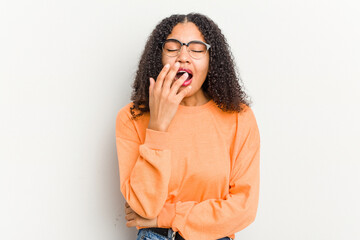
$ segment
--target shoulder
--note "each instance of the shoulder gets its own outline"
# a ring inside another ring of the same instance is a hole
[[[253,128],[258,129],[257,122],[254,111],[253,110],[250,106],[246,105],[242,105],[242,109],[237,115],[237,123],[239,128]]]
[[[129,121],[131,121],[131,118],[132,116],[130,112],[130,108],[133,106],[133,102],[130,102],[124,106],[118,111],[116,119],[116,123],[117,125],[121,123],[128,124]]]
[[[242,104],[241,106],[241,110],[238,114],[238,117],[241,119],[245,121],[247,120],[247,121],[251,120],[255,120],[255,115],[253,109],[248,105]]]
[[[132,102],[127,104],[119,110],[117,114],[115,127],[116,131],[116,137],[120,137],[128,139],[133,139],[135,135],[136,137],[137,135],[134,120],[131,119],[132,116],[130,112],[130,108],[134,105],[133,104]]]
[[[130,110],[134,106],[134,102],[129,102],[118,111],[116,119],[116,127],[119,128],[123,126],[134,129],[135,128],[142,128],[147,126],[149,119],[149,114],[145,113],[141,116],[140,116],[133,120],[133,116]],[[136,109],[131,110],[136,114],[140,114],[140,111]]]

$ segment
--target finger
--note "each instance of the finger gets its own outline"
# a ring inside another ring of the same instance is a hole
[[[178,62],[176,62],[168,73],[165,78],[164,86],[166,90],[171,88],[170,87],[170,86],[173,82],[180,66],[180,63]]]
[[[130,206],[125,206],[125,211],[131,212],[135,212],[134,211]]]
[[[156,80],[153,88],[157,90],[160,90],[162,88],[163,82],[170,68],[170,64],[166,64],[161,71],[158,76]]]
[[[131,220],[127,222],[126,225],[128,227],[133,227],[137,226],[137,222],[135,220]]]
[[[181,102],[184,97],[191,91],[192,86],[190,85],[186,87],[179,92],[176,96],[178,101]]]
[[[126,208],[125,211],[126,214],[132,213],[134,211],[130,208]]]
[[[184,73],[179,79],[175,81],[171,88],[170,94],[172,95],[176,95],[184,82],[185,82],[188,76],[188,73]]]
[[[175,63],[173,67],[172,67],[170,71],[165,78],[165,80],[163,84],[163,91],[166,90],[166,91],[169,90],[175,79],[175,77],[177,73],[180,66],[180,63],[178,62],[176,63]]]
[[[151,77],[149,79],[150,83],[149,88],[149,96],[151,96],[153,91],[154,85],[155,80]]]
[[[125,215],[125,219],[129,221],[130,220],[131,220],[135,219],[136,215],[132,213]]]

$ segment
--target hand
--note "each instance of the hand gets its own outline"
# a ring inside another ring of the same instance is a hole
[[[180,65],[179,63],[175,63],[170,70],[170,65],[166,64],[158,76],[156,81],[152,78],[150,78],[149,94],[149,98],[150,118],[148,128],[160,131],[167,131],[168,128],[177,110],[180,103],[185,96],[189,93],[191,89],[190,85],[181,90],[178,94],[178,92],[181,86],[185,81],[189,75],[187,73],[183,74],[179,79],[174,81],[175,77]]]
[[[125,218],[128,222],[126,224],[127,227],[134,227],[138,226],[143,227],[157,227],[157,217],[153,219],[147,219],[140,216],[134,211],[131,208],[127,202],[125,202],[125,211],[126,215]]]

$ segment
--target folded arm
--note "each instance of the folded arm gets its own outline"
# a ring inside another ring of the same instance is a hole
[[[120,179],[120,189],[126,201],[135,212],[141,216],[149,219],[156,218],[161,210],[166,200],[168,193],[168,188],[171,172],[171,152],[168,147],[168,143],[169,133],[146,129],[145,142],[141,143],[139,135],[133,123],[127,117],[124,113],[119,112],[116,121],[116,142]]]

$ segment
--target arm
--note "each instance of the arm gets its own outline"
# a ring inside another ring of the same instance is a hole
[[[237,134],[231,154],[232,158],[232,165],[230,179],[229,194],[223,199],[210,199],[200,202],[191,201],[171,203],[166,203],[158,216],[158,227],[172,227],[174,231],[180,231],[185,239],[207,240],[212,239],[217,239],[222,237],[231,235],[243,229],[252,223],[256,216],[259,194],[259,189],[260,171],[259,167],[260,159],[260,137],[254,114],[250,108],[249,108],[243,117],[239,117]]]
[[[151,219],[156,218],[165,203],[168,193],[168,185],[171,173],[171,160],[170,162],[171,153],[168,146],[169,133],[152,130],[147,128],[144,143],[142,144],[139,138],[139,134],[136,130],[134,123],[129,118],[126,113],[121,110],[116,119],[116,143],[118,160],[120,177],[120,189],[126,201],[136,213],[145,218]]]

